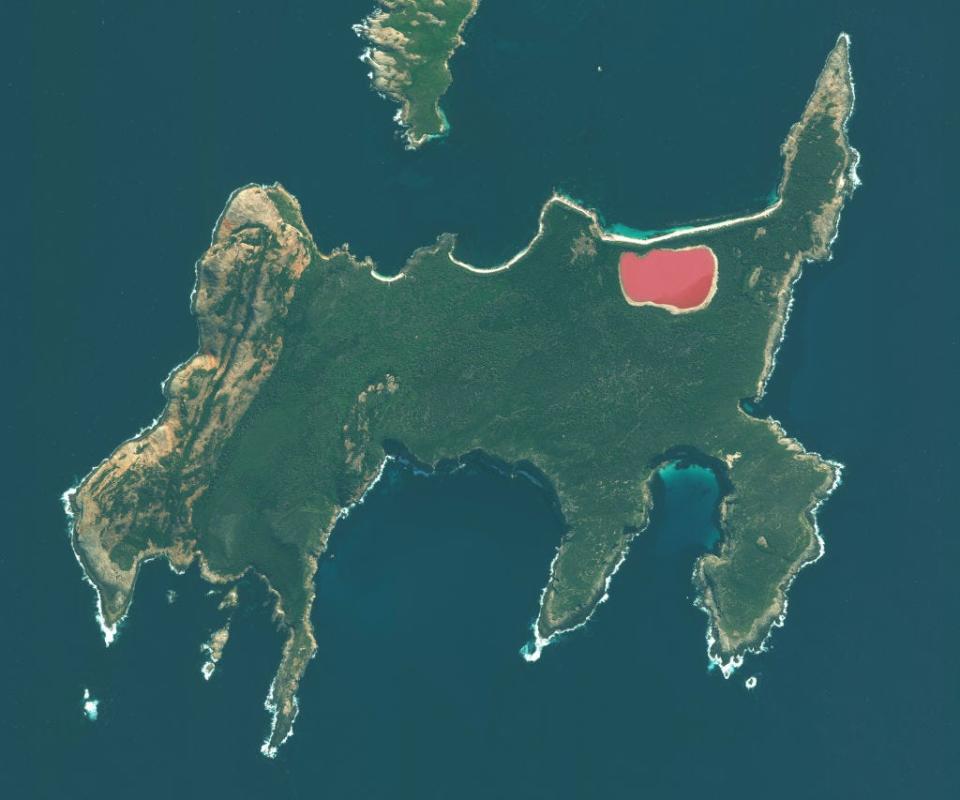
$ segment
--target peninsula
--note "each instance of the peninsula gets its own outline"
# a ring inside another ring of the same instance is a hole
[[[776,202],[756,213],[641,238],[607,232],[595,213],[557,194],[541,210],[538,233],[525,249],[500,266],[476,267],[455,257],[455,237],[447,234],[413,254],[399,273],[388,278],[344,249],[319,252],[294,197],[279,186],[250,185],[233,192],[214,228],[210,247],[197,263],[191,307],[200,328],[197,354],[171,372],[162,386],[166,404],[157,421],[120,446],[64,496],[74,551],[97,595],[99,623],[109,644],[130,607],[141,564],[159,556],[178,569],[197,563],[204,578],[229,590],[244,573],[257,574],[268,584],[285,640],[266,703],[272,720],[261,751],[272,757],[294,728],[299,683],[316,648],[311,622],[317,564],[339,520],[377,480],[387,459],[396,453],[427,467],[477,451],[538,470],[555,494],[568,526],[549,568],[525,657],[534,661],[553,638],[585,623],[607,595],[614,574],[650,517],[650,477],[681,448],[714,467],[725,489],[721,503],[722,543],[691,567],[708,623],[708,654],[728,676],[784,616],[789,588],[799,570],[823,552],[815,512],[839,481],[840,465],[806,450],[773,420],[749,415],[741,401],[762,396],[786,322],[794,285],[805,262],[828,259],[844,203],[856,185],[857,152],[849,145],[846,126],[854,101],[846,35],[831,50],[808,103],[783,144],[783,171]],[[207,646],[214,664],[226,639],[225,629]],[[683,280],[663,277],[683,252]]]
[[[453,81],[448,63],[455,50],[463,44],[462,31],[478,8],[479,0],[380,0],[377,8],[353,29],[369,45],[360,58],[372,69],[369,76],[374,90],[402,105],[394,118],[402,127],[408,149],[416,149],[428,141],[446,135],[450,126],[438,103]]]

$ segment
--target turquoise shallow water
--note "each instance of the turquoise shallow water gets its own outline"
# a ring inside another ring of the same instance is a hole
[[[669,506],[669,511],[656,517],[658,542],[662,547],[680,550],[713,550],[720,538],[717,517],[720,490],[714,473],[707,467],[679,462],[671,462],[660,469],[658,473],[660,484],[654,487],[655,504]]]
[[[960,792],[955,742],[957,652],[949,623],[959,609],[952,566],[960,556],[951,487],[956,483],[955,271],[951,264],[956,107],[948,90],[954,12],[932,4],[924,14],[838,3],[702,6],[485,0],[454,63],[455,84],[444,104],[453,133],[415,153],[403,152],[390,121],[394,108],[369,92],[350,25],[370,10],[361,0],[337,4],[135,7],[37,9],[20,21],[7,90],[16,105],[8,131],[7,255],[1,317],[9,326],[5,475],[5,544],[0,557],[7,646],[0,668],[7,697],[0,790],[12,797],[328,796],[333,797],[668,797],[953,796]],[[807,445],[847,464],[843,486],[821,512],[827,556],[798,577],[785,630],[731,682],[706,669],[703,615],[693,607],[692,559],[715,542],[715,485],[699,468],[666,470],[651,528],[636,544],[589,626],[557,642],[532,666],[519,657],[562,525],[550,497],[530,481],[477,464],[432,479],[394,465],[365,504],[340,525],[318,575],[315,618],[320,648],[305,677],[295,735],[274,763],[257,755],[267,724],[262,704],[281,646],[262,586],[247,579],[223,664],[209,685],[200,678],[201,643],[222,618],[195,571],[179,578],[157,562],[144,567],[132,613],[115,646],[105,650],[94,623],[92,597],[67,546],[59,495],[102,457],[160,411],[159,382],[196,344],[187,304],[196,259],[230,190],[249,181],[282,181],[301,199],[309,225],[324,248],[346,242],[392,267],[443,230],[460,233],[461,256],[489,264],[511,254],[531,237],[542,200],[560,189],[626,224],[650,230],[763,207],[779,177],[779,147],[839,30],[853,35],[858,104],[850,135],[863,154],[863,185],[845,212],[833,262],[810,267],[798,285],[788,336],[760,413],[772,413]],[[85,687],[101,701],[96,724],[81,713]]]
[[[676,228],[667,228],[656,230],[639,230],[623,224],[616,223],[607,227],[607,231],[611,233],[640,238],[648,238],[657,235],[683,229],[684,226]]]

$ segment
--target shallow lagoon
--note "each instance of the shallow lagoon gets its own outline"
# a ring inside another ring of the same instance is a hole
[[[656,536],[658,548],[670,551],[682,551],[685,556],[696,549],[713,550],[721,537],[717,524],[717,507],[720,496],[720,489],[714,472],[708,467],[675,461],[661,468],[657,474],[659,485],[655,482],[653,491],[655,506],[652,519],[653,527],[651,532]]]

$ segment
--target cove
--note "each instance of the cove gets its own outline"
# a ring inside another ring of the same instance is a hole
[[[652,488],[654,503],[649,534],[655,537],[657,549],[664,553],[671,553],[712,550],[721,538],[717,523],[717,508],[720,496],[720,486],[713,470],[705,466],[674,460],[659,469],[654,478]]]

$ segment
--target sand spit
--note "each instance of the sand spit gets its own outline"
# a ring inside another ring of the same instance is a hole
[[[525,257],[544,235],[544,219],[549,209],[556,204],[580,214],[589,220],[591,230],[601,241],[642,247],[696,234],[709,232],[756,221],[767,217],[776,212],[782,204],[782,198],[759,212],[691,227],[677,229],[650,237],[638,237],[612,233],[603,227],[598,212],[579,203],[568,196],[555,191],[545,203],[539,215],[537,232],[528,244],[508,260],[498,265],[490,267],[480,267],[458,259],[451,248],[449,255],[451,262],[469,271],[479,274],[493,274],[507,270]]]

